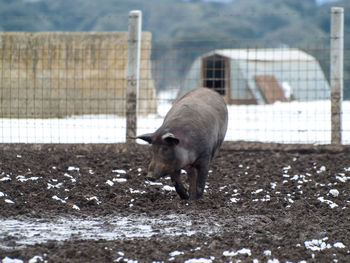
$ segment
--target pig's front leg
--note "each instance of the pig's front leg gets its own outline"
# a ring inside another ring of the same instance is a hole
[[[171,175],[172,182],[173,182],[177,193],[178,193],[181,199],[189,199],[189,197],[188,193],[181,180],[180,175],[180,171],[179,171],[174,174]]]

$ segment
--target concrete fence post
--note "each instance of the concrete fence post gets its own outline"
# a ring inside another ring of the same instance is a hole
[[[137,123],[138,102],[139,84],[140,65],[141,39],[142,12],[138,10],[134,10],[129,13],[128,36],[128,53],[127,74],[126,97],[126,143],[135,142]]]
[[[344,31],[344,9],[340,7],[331,7],[331,18],[330,49],[331,47],[330,54],[330,73],[331,95],[331,144],[339,145],[342,141],[342,110],[343,88],[343,65]]]

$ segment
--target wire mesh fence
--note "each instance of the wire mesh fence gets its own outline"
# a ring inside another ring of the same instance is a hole
[[[273,48],[266,46],[247,46],[244,41],[228,41],[219,47],[207,45],[203,46],[194,40],[192,46],[180,47],[161,45],[151,41],[150,33],[143,33],[140,64],[140,86],[138,104],[137,134],[155,131],[161,124],[174,99],[197,87],[206,87],[216,90],[226,99],[229,112],[229,126],[225,141],[254,141],[288,143],[304,143],[327,144],[331,142],[331,117],[329,69],[330,65],[330,49],[326,46],[282,48]],[[126,124],[125,114],[127,43],[127,33],[2,33],[0,52],[0,143],[106,143],[125,142]],[[343,144],[350,144],[350,88],[350,49],[346,47],[344,51],[344,100],[342,111],[343,125],[342,130]]]
[[[158,111],[162,117],[170,107],[171,99],[181,96],[193,88],[201,86],[214,89],[224,97],[227,103],[229,112],[229,128],[225,139],[231,141],[256,141],[286,143],[304,143],[327,144],[331,142],[331,116],[329,72],[330,54],[330,47],[315,47],[281,48],[236,46],[224,49],[208,48],[182,49],[174,50],[163,49],[157,51],[157,56],[162,58],[155,64],[154,75],[158,92]],[[349,144],[349,103],[346,99],[343,103],[343,144]],[[149,125],[148,127],[142,126],[142,132],[152,132],[156,127]],[[345,87],[349,82],[349,78],[345,77]],[[347,57],[350,53],[346,50],[345,57]]]
[[[128,53],[127,32],[115,33],[2,33],[0,55],[1,59],[0,68],[0,115],[1,131],[0,137],[2,142],[63,143],[115,142],[124,140],[121,130],[125,129],[125,105],[127,54]],[[141,80],[139,113],[156,114],[156,91],[151,77],[150,54],[151,34],[143,33],[143,48]]]

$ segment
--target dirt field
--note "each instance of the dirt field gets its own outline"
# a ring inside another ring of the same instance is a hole
[[[15,260],[26,262],[240,262],[350,262],[350,147],[307,146],[234,143],[225,143],[212,163],[205,194],[201,200],[190,202],[179,199],[168,177],[155,184],[145,180],[149,158],[149,147],[140,145],[128,148],[124,145],[0,145],[0,260],[5,263]]]

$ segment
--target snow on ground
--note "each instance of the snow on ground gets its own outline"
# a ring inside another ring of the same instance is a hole
[[[49,221],[38,219],[19,219],[11,218],[0,220],[0,236],[10,235],[19,237],[15,244],[19,247],[47,242],[50,238],[60,241],[66,241],[78,232],[82,239],[101,239],[112,240],[118,238],[146,238],[155,235],[163,235],[167,236],[182,235],[191,236],[198,232],[210,235],[219,233],[226,222],[209,218],[202,222],[198,221],[194,224],[186,215],[170,214],[164,218],[158,218],[146,216],[115,217],[97,218],[90,217],[86,218],[70,218],[60,217]],[[251,193],[250,198],[242,200],[243,193],[236,189],[229,189],[222,185],[219,190],[230,196],[227,202],[270,202],[273,197],[287,202],[286,210],[290,209],[295,203],[296,196],[302,196],[307,185],[325,190],[314,195],[314,199],[328,206],[331,213],[335,209],[349,209],[349,207],[340,205],[345,196],[337,189],[341,184],[345,184],[350,179],[349,175],[350,167],[340,167],[334,175],[334,183],[323,184],[319,181],[328,169],[322,164],[312,163],[307,172],[295,174],[291,172],[296,159],[291,159],[290,163],[280,169],[280,177],[266,184],[266,186],[257,186]],[[325,236],[302,240],[301,244],[295,241],[295,247],[303,247],[315,256],[325,250],[336,249],[342,253],[350,253],[349,247],[340,240],[331,240]],[[243,247],[237,250],[223,250],[222,255],[230,262],[239,262],[238,258],[243,255],[252,262],[262,262],[255,258],[263,255],[268,258],[267,262],[275,263],[280,262],[270,250],[264,250],[253,253],[250,247]],[[123,169],[112,169],[110,178],[106,181],[106,185],[123,184],[128,180],[126,175],[130,172]],[[3,172],[0,176],[0,181],[6,181],[17,180],[24,184],[39,180],[44,180],[43,177],[26,176],[13,174],[7,174]],[[71,183],[77,183],[81,169],[75,166],[69,166],[66,171],[61,171]],[[169,186],[170,178],[166,177],[164,182],[144,182],[151,187],[157,187],[162,191],[174,191],[173,187]],[[48,190],[63,189],[69,192],[64,183],[52,178],[47,185]],[[211,256],[210,258],[190,258],[185,262],[215,262],[215,257]],[[250,174],[250,167],[242,164],[237,164],[241,171],[236,176]],[[175,250],[169,253],[168,261],[176,261],[177,256],[185,253],[182,251]],[[281,192],[275,189],[282,184],[291,184],[290,192]],[[138,262],[133,260],[125,258],[122,250],[115,262]],[[15,204],[5,192],[0,192],[0,197],[4,197],[3,201],[9,205]],[[67,203],[67,198],[53,194],[52,198],[63,205]],[[2,261],[3,263],[25,262],[21,259],[14,259],[6,256]],[[98,205],[102,204],[98,196],[87,196],[86,200],[93,200]],[[130,193],[146,193],[136,189],[129,188]],[[38,262],[40,255],[32,258],[32,262]],[[80,210],[77,205],[71,204],[72,209]],[[151,226],[162,226],[162,232]],[[12,248],[5,245],[0,244],[1,249]],[[134,199],[130,199],[129,207],[133,206]],[[240,221],[247,221],[247,216],[243,216]],[[103,225],[105,221],[109,222],[106,229]],[[138,172],[142,172],[142,168],[135,168]],[[95,174],[94,170],[89,170],[89,174]],[[20,154],[16,158],[23,158]],[[300,258],[300,262],[307,262]],[[57,169],[54,165],[51,169]],[[345,200],[347,204],[350,200]],[[194,249],[200,250],[200,247]]]
[[[271,105],[253,105],[229,106],[229,125],[226,140],[236,140],[291,143],[310,143],[325,144],[330,143],[330,105],[329,101],[277,103]],[[125,119],[117,116],[97,115],[93,116],[76,116],[59,119],[0,119],[0,143],[14,142],[31,143],[112,143],[125,141]],[[286,210],[293,206],[296,195],[302,195],[306,185],[311,184],[321,189],[327,189],[326,194],[314,196],[315,200],[328,206],[331,212],[335,209],[349,209],[339,204],[343,194],[336,189],[339,184],[347,183],[350,178],[348,174],[350,167],[339,168],[339,172],[334,175],[336,183],[325,185],[317,182],[317,175],[322,175],[328,167],[316,164],[310,168],[308,173],[294,174],[290,173],[294,160],[290,164],[282,168],[280,179],[269,183],[265,188],[257,187],[251,194],[251,202],[269,202],[273,197],[281,198],[287,202]],[[85,226],[91,230],[91,225],[101,226],[93,218],[83,219],[77,218],[69,226],[63,218],[59,218],[50,224],[31,221],[21,221],[10,219],[0,221],[1,229],[8,229],[13,227],[13,233],[23,236],[22,245],[45,241],[45,236],[40,231],[50,229],[59,229],[60,236],[54,237],[60,240],[65,240],[70,237],[72,230],[72,225],[79,225],[83,231]],[[119,232],[101,232],[99,227],[93,234],[98,238],[108,239],[125,233],[130,237],[145,237],[154,235],[151,228],[152,224],[164,224],[164,234],[175,233],[190,235],[201,229],[183,229],[176,225],[169,226],[165,223],[152,218],[143,217],[131,227],[130,220],[135,223],[136,218],[118,218],[111,222]],[[158,108],[159,114],[139,118],[138,129],[138,134],[151,132],[161,125],[164,116],[171,106],[168,100],[161,100]],[[316,237],[294,245],[303,247],[312,253],[318,253],[323,250],[335,248],[348,251],[348,247],[339,240],[330,242],[327,237],[320,238]],[[343,144],[350,144],[350,122],[345,120],[350,120],[350,102],[343,102]],[[251,254],[250,247],[232,251],[222,251],[222,255],[232,260],[239,255],[245,255],[254,262],[259,262]],[[115,169],[110,179],[106,181],[106,185],[122,184],[126,182],[125,175],[127,171],[120,169]],[[1,174],[0,181],[18,180],[25,183],[35,180],[42,180],[41,177],[12,176],[7,174]],[[242,193],[237,189],[233,189],[231,194],[227,188],[221,186],[219,190],[231,195],[229,202],[236,203],[242,201]],[[287,183],[294,185],[294,192],[283,193],[276,191],[276,186]],[[74,183],[77,179],[72,172],[79,173],[79,167],[70,166],[64,175]],[[209,258],[195,258],[189,259],[185,262],[215,262],[215,257]],[[64,187],[63,183],[53,180],[47,185],[48,189],[52,189]],[[279,262],[269,250],[265,250],[260,253],[271,258],[266,262]],[[9,206],[14,204],[9,195],[0,191],[0,195]],[[169,261],[175,261],[177,256],[185,253],[181,251],[174,251],[169,254]],[[162,191],[174,191],[173,187],[159,183],[148,183],[163,186]],[[93,200],[97,205],[102,204],[98,196],[88,196],[86,200]],[[53,199],[63,204],[67,201],[62,196],[52,195]],[[23,262],[23,260],[4,257],[1,262]],[[121,251],[120,256],[116,261],[137,262],[126,258]],[[249,172],[249,167],[238,165],[242,170],[242,174]],[[137,189],[130,188],[130,193],[144,193]],[[78,206],[72,203],[72,209],[80,210]],[[37,262],[39,256],[34,256],[31,262]],[[180,218],[180,222],[187,221],[187,218]],[[22,234],[29,229],[33,232],[26,234]],[[212,231],[220,231],[220,223],[217,228]],[[128,205],[133,206],[133,198]],[[35,231],[41,235],[32,235]],[[23,158],[20,154],[16,158]],[[142,168],[137,168],[140,173]],[[90,174],[95,174],[91,169]]]
[[[299,102],[295,101],[288,103],[277,103],[270,105],[228,105],[229,115],[229,124],[225,140],[234,142],[238,140],[285,143],[298,143],[329,144],[331,136],[330,107],[330,101]],[[86,115],[63,118],[43,119],[0,119],[0,143],[110,143],[125,142],[125,134],[126,122],[125,118],[114,115]],[[175,95],[170,92],[159,93],[158,115],[139,116],[137,134],[153,132],[161,125],[164,117],[171,106],[171,99]],[[343,106],[343,144],[350,144],[350,101],[344,101]]]
[[[108,240],[123,239],[146,238],[159,235],[166,236],[191,236],[195,234],[204,232],[208,235],[213,235],[220,230],[220,226],[214,222],[206,220],[197,224],[193,223],[187,215],[170,214],[161,218],[142,215],[119,216],[93,217],[60,217],[47,220],[28,218],[17,219],[13,218],[4,219],[0,220],[0,232],[2,236],[6,236],[10,234],[18,237],[18,243],[16,240],[16,248],[23,248],[29,245],[44,243],[50,240],[61,241],[69,240],[74,235],[79,236],[80,239],[95,240],[103,239]],[[9,249],[14,247],[3,242],[0,245],[0,249]],[[211,227],[204,227],[208,223]],[[105,222],[109,223],[106,228]],[[161,232],[159,229],[161,225]]]

